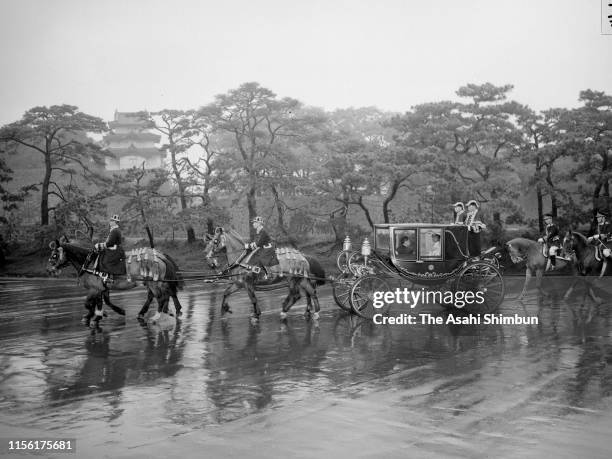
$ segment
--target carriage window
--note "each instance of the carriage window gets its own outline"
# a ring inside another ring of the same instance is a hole
[[[417,237],[416,230],[396,230],[394,234],[395,244],[395,253],[398,259],[407,260],[416,260],[417,254]]]
[[[422,259],[441,259],[442,257],[441,229],[437,228],[427,228],[425,229],[420,229],[419,246],[420,254]]]
[[[390,245],[389,228],[376,228],[375,233],[375,247],[377,251],[385,252],[389,250]]]

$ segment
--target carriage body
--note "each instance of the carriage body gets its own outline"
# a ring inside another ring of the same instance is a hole
[[[406,280],[416,285],[453,291],[466,290],[475,291],[484,289],[486,296],[486,304],[478,312],[495,310],[503,300],[504,292],[503,280],[495,256],[470,257],[468,253],[468,228],[464,225],[433,224],[423,223],[395,223],[391,224],[375,224],[372,247],[365,240],[360,251],[347,254],[346,249],[350,247],[345,244],[346,268],[338,264],[342,271],[334,285],[334,295],[338,306],[368,318],[376,311],[371,308],[374,291],[389,290],[387,280],[393,279]],[[411,242],[408,249],[401,244],[407,237]]]
[[[416,283],[430,284],[440,282],[444,282],[469,258],[467,254],[467,227],[456,225],[438,225],[419,223],[415,224],[383,224],[375,225],[373,257],[385,263],[389,272],[393,272]],[[413,250],[409,253],[402,249],[401,241],[405,238],[409,238],[412,242]],[[436,236],[440,240],[437,244],[433,241]]]

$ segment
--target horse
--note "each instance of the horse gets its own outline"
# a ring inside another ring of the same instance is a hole
[[[126,311],[110,302],[109,290],[127,290],[136,287],[138,283],[129,279],[125,276],[116,276],[112,281],[104,282],[102,278],[85,269],[92,250],[69,243],[65,237],[50,243],[51,253],[47,266],[47,272],[52,275],[58,275],[64,266],[70,265],[76,270],[79,281],[87,291],[84,307],[89,311],[83,316],[83,321],[86,326],[98,326],[104,314],[102,310],[102,300],[117,313],[124,316]],[[180,315],[181,307],[177,297],[177,290],[182,289],[183,285],[182,279],[178,273],[178,267],[172,259],[164,255],[169,260],[165,264],[165,280],[143,280],[143,285],[147,288],[148,296],[138,315],[138,319],[142,320],[147,312],[150,304],[154,297],[158,303],[158,310],[152,320],[156,321],[162,311],[167,312],[169,297],[173,298],[177,315]],[[94,323],[90,324],[93,317]]]
[[[563,241],[563,248],[566,253],[571,253],[575,261],[575,266],[577,273],[584,277],[591,276],[597,276],[602,277],[608,270],[608,265],[606,257],[598,257],[596,247],[589,244],[586,236],[579,232],[569,230],[565,235]],[[585,293],[585,298],[587,293],[597,303],[602,303],[601,298],[597,297],[592,289],[591,282],[589,282],[589,286]],[[566,298],[570,294],[578,278],[572,284],[566,295]]]
[[[513,263],[517,263],[525,261],[526,265],[526,279],[521,293],[517,299],[522,300],[526,292],[534,272],[536,275],[536,285],[538,290],[542,291],[541,286],[542,279],[548,260],[542,253],[542,244],[525,238],[516,238],[507,242],[505,246]],[[569,260],[557,256],[556,264],[557,270],[567,266]]]
[[[258,321],[261,313],[254,291],[268,290],[282,287],[282,282],[286,280],[289,291],[288,296],[283,300],[280,316],[282,320],[286,318],[289,310],[304,294],[307,302],[306,317],[312,315],[312,319],[318,319],[320,307],[316,291],[317,286],[325,284],[325,271],[316,259],[304,255],[296,249],[286,248],[277,250],[277,256],[279,264],[267,268],[268,274],[266,279],[257,267],[252,267],[248,263],[253,253],[248,254],[243,239],[233,230],[225,231],[227,251],[220,252],[214,238],[210,238],[205,248],[205,254],[208,265],[213,269],[218,269],[221,265],[226,267],[218,274],[230,278],[230,285],[224,290],[221,308],[222,317],[232,312],[228,302],[228,297],[242,288],[246,289],[253,306],[251,317],[252,321]],[[236,259],[232,254],[241,253]],[[226,262],[219,264],[219,257]]]

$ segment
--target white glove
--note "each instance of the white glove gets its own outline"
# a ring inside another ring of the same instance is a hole
[[[544,239],[543,238],[539,238],[538,241],[538,243],[544,243]]]
[[[103,243],[99,242],[95,244],[95,249],[96,251],[100,251],[104,250],[105,246],[105,243]]]
[[[600,235],[599,234],[594,234],[596,235],[592,236],[594,240],[595,238],[595,240],[599,239]]]
[[[592,242],[593,238],[592,236],[587,238],[587,242]]]
[[[244,249],[249,249],[250,247],[251,246],[247,243],[244,244]]]
[[[251,242],[250,244],[250,248],[254,250],[257,246],[255,242]]]

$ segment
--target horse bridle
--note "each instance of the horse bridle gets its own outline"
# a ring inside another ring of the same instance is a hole
[[[566,256],[570,257],[575,255],[575,249],[573,248],[575,239],[574,234],[573,232],[569,232],[564,236],[563,243],[563,251],[565,252]],[[572,247],[568,249],[568,242],[571,246]]]
[[[507,242],[506,244],[507,248],[507,250],[511,259],[514,264],[517,264],[525,260],[525,256],[514,256],[512,250],[510,250],[511,244]]]

